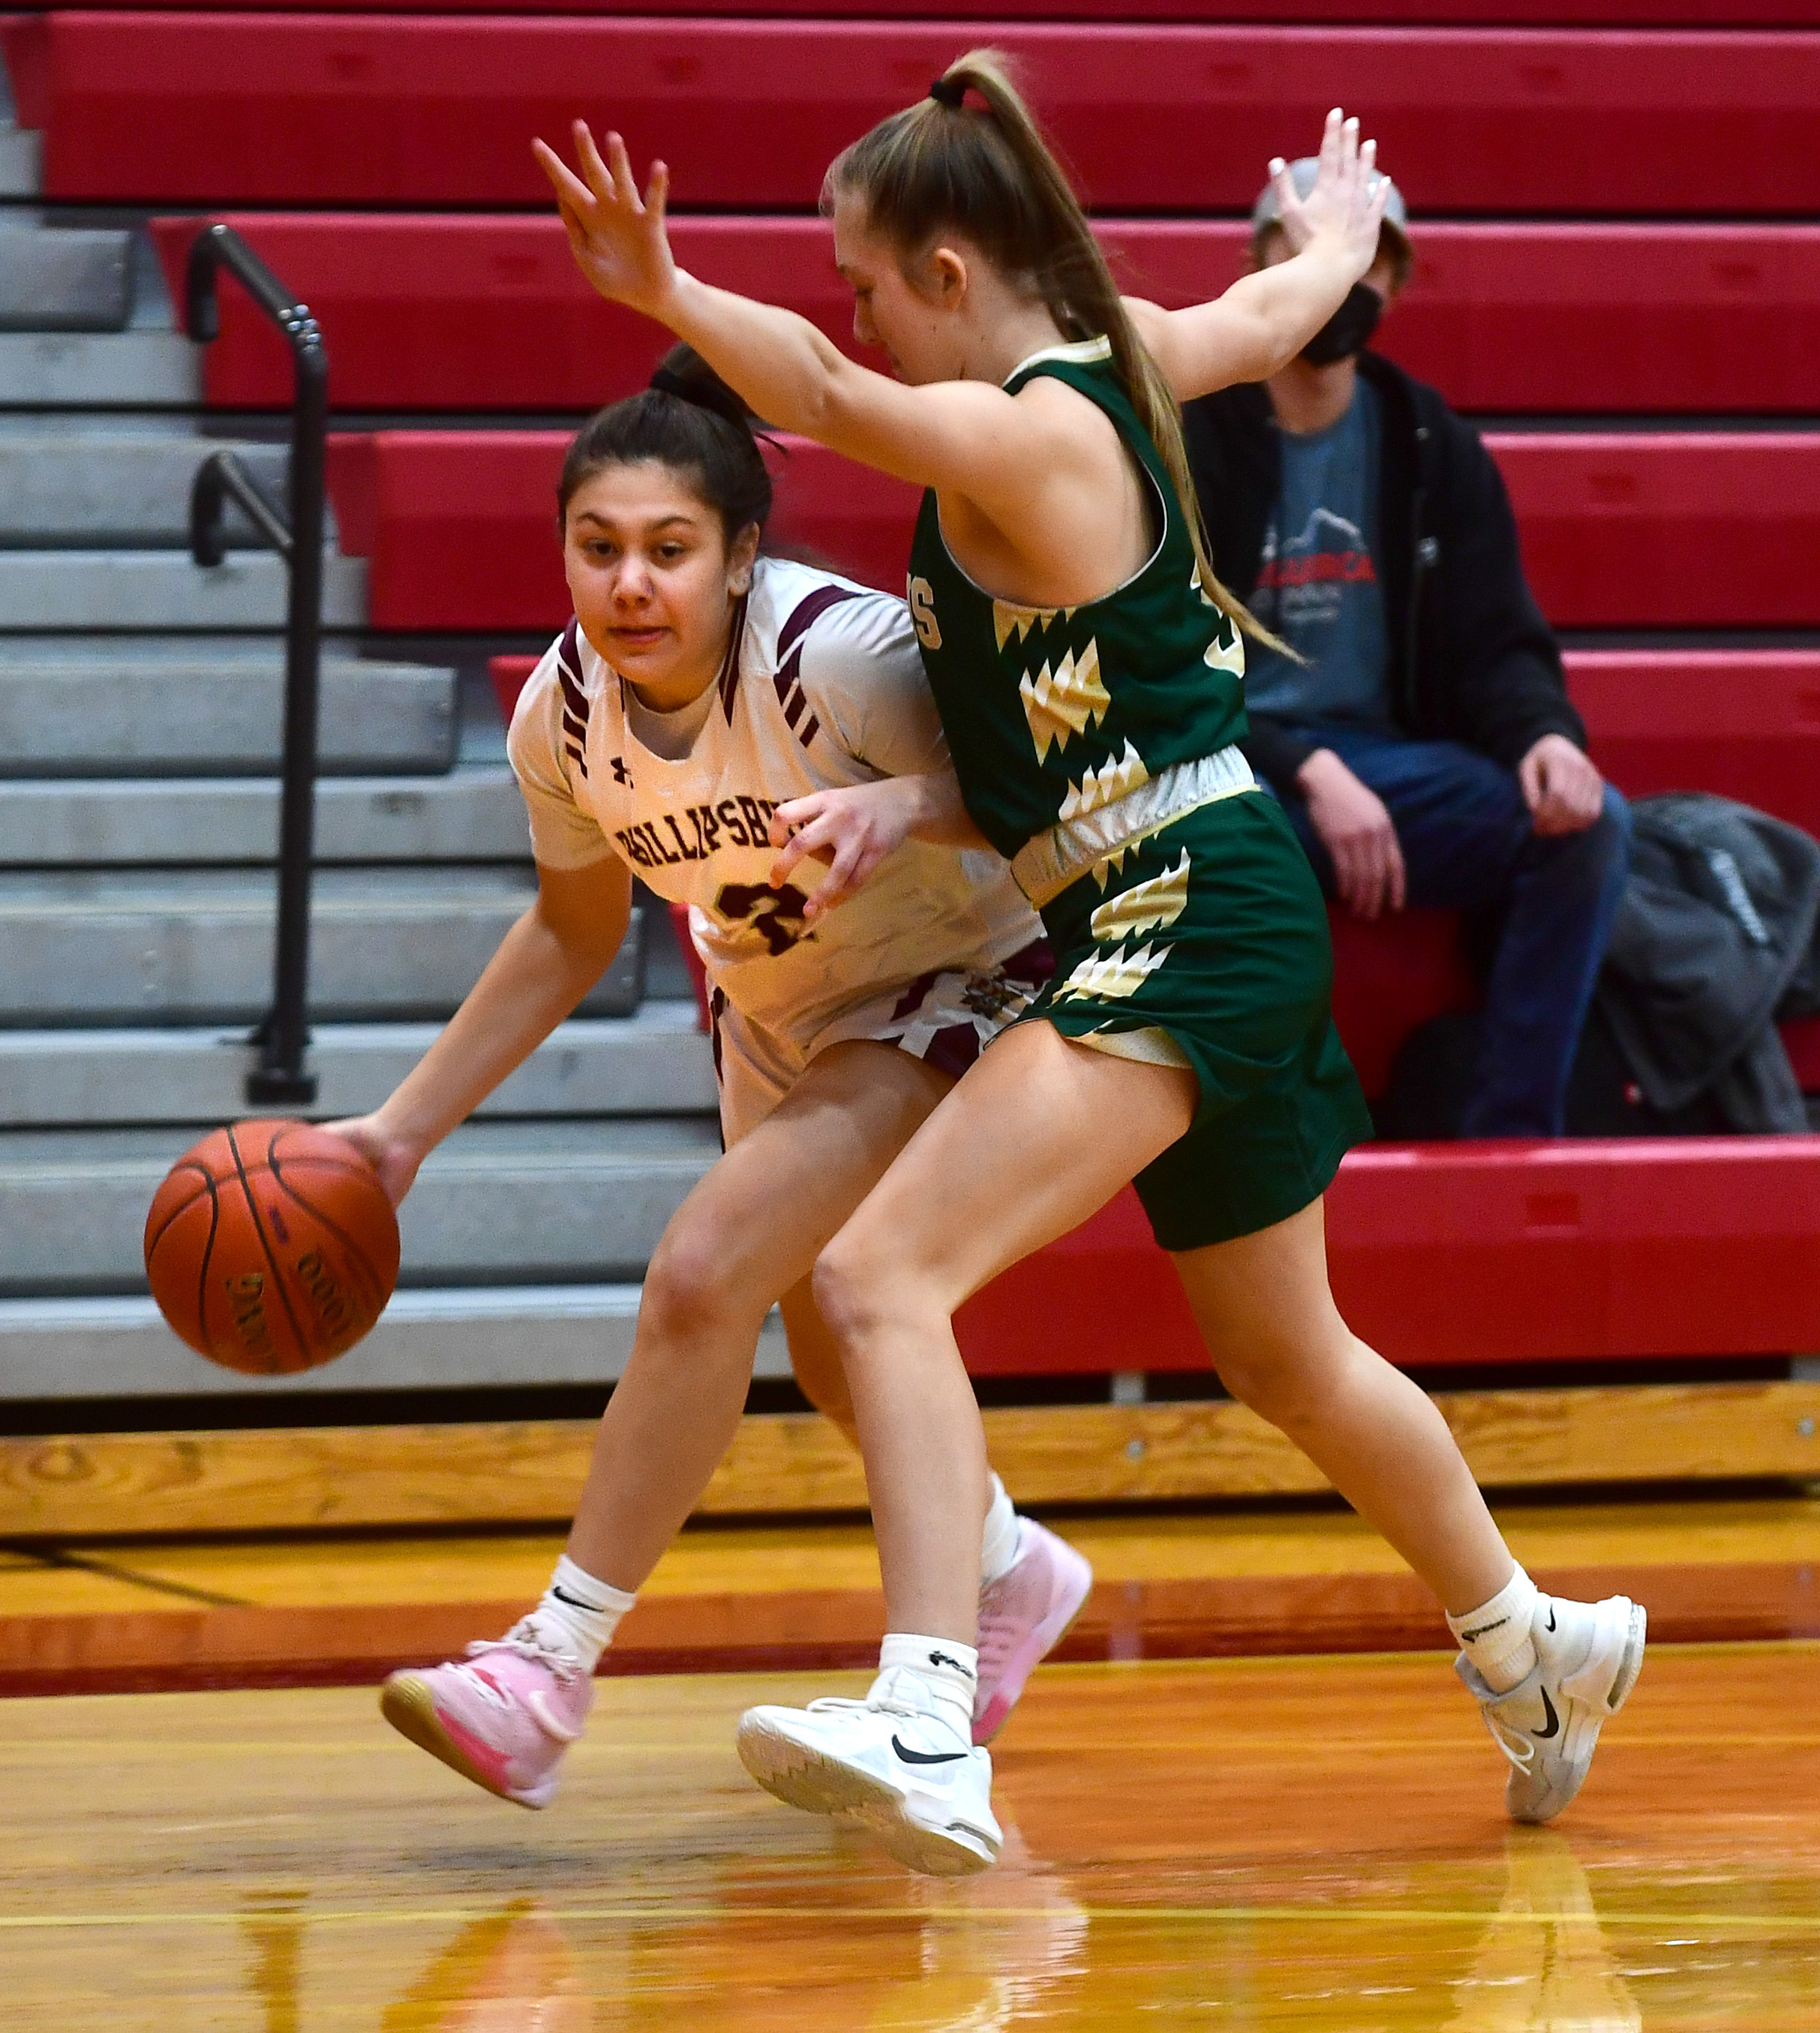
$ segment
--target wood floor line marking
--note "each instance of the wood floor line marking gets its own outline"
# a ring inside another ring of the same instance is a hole
[[[1301,1925],[1315,1920],[1377,1926],[1395,1924],[1653,1928],[1820,1933],[1820,1915],[1599,1912],[1410,1908],[1338,1908],[1311,1904],[1267,1907],[1137,1907],[1083,1905],[1069,1909],[1089,1922],[1154,1924],[1256,1923]],[[571,1908],[537,1902],[537,1913],[556,1922],[712,1921],[801,1919],[805,1911],[800,1904],[686,1906],[671,1901],[609,1907]],[[0,1930],[240,1926],[260,1917],[260,1908],[183,1912],[0,1915]],[[976,1923],[1054,1919],[1056,1907],[983,1906],[978,1908],[867,1904],[841,1907],[817,1902],[815,1915],[831,1920],[945,1919]],[[502,1908],[494,1901],[485,1905],[405,1910],[390,1913],[370,1908],[309,1911],[306,1906],[287,1910],[288,1915],[303,1925],[385,1926],[466,1923],[496,1916]]]

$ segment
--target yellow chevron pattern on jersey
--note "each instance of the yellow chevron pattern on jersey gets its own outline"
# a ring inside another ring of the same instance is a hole
[[[1105,891],[1112,874],[1122,872],[1125,860],[1135,850],[1140,843],[1136,840],[1128,841],[1114,850],[1111,854],[1094,863],[1090,871],[1101,891]]]
[[[1064,622],[1070,620],[1077,610],[1073,608],[1046,609],[1020,606],[995,600],[991,602],[992,620],[997,648],[1002,653],[1007,641],[1015,633],[1020,642],[1032,629],[1046,629],[1059,617]]]
[[[1096,908],[1091,918],[1090,928],[1095,940],[1105,943],[1137,938],[1148,931],[1167,928],[1182,915],[1188,904],[1191,858],[1185,848],[1178,864],[1158,876],[1137,884]]]
[[[1150,781],[1149,773],[1133,744],[1127,738],[1122,756],[1107,760],[1099,769],[1088,770],[1079,784],[1072,784],[1057,816],[1065,824],[1129,795]]]
[[[1110,695],[1101,680],[1097,641],[1091,638],[1078,653],[1069,650],[1054,668],[1047,660],[1034,676],[1027,672],[1020,678],[1019,690],[1039,762],[1046,759],[1051,743],[1064,750],[1070,737],[1081,736],[1111,706]]]
[[[1052,999],[1058,1003],[1071,997],[1084,999],[1122,1000],[1134,995],[1147,979],[1165,964],[1173,948],[1157,949],[1148,945],[1129,954],[1123,946],[1105,957],[1092,956],[1078,964]]]
[[[1202,659],[1208,668],[1242,677],[1245,669],[1245,657],[1242,639],[1234,629],[1226,640],[1217,638],[1207,646]]]

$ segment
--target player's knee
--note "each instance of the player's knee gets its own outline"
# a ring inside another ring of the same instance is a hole
[[[743,1266],[710,1234],[674,1226],[661,1239],[646,1273],[641,1301],[641,1318],[646,1329],[665,1339],[688,1345],[714,1331],[750,1323],[755,1334],[774,1294],[755,1294],[750,1276],[742,1275]]]
[[[1223,1338],[1221,1346],[1210,1347],[1215,1368],[1226,1388],[1234,1398],[1280,1430],[1292,1432],[1318,1415],[1318,1398],[1332,1372],[1335,1350],[1290,1337],[1254,1332]]]
[[[816,1308],[834,1341],[844,1353],[865,1341],[879,1316],[885,1270],[863,1237],[842,1232],[826,1247],[815,1265],[811,1286]]]

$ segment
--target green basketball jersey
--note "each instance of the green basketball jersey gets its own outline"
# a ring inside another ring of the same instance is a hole
[[[1053,375],[1107,413],[1154,489],[1159,535],[1150,558],[1131,579],[1103,597],[1075,608],[1041,610],[994,599],[973,583],[947,551],[932,489],[924,497],[911,552],[908,597],[968,814],[993,844],[1009,858],[1039,833],[1125,797],[1171,766],[1217,754],[1245,735],[1242,643],[1234,624],[1202,593],[1196,579],[1193,546],[1167,471],[1126,394],[1105,338],[1047,349],[1021,363],[1004,385],[1013,394],[1035,375]]]

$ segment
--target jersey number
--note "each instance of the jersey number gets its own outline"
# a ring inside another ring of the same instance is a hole
[[[716,914],[729,924],[745,922],[763,938],[771,957],[780,957],[804,938],[804,913],[808,899],[792,885],[786,884],[776,890],[766,885],[724,885],[716,895],[713,905]]]
[[[941,649],[942,639],[934,610],[933,590],[928,582],[921,577],[912,577],[908,583],[908,600],[916,631],[923,646],[930,651]]]

